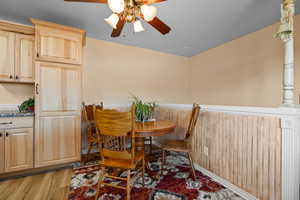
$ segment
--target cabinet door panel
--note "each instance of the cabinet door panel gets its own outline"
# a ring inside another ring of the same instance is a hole
[[[63,72],[64,82],[63,86],[64,90],[64,110],[69,111],[78,111],[80,110],[81,100],[81,72],[79,68],[66,68]]]
[[[33,130],[32,128],[28,128],[26,129],[21,129],[7,130],[6,133],[8,134],[5,138],[5,172],[9,172],[19,170],[32,168],[33,166]]]
[[[4,171],[4,165],[5,161],[4,157],[5,159],[4,155],[5,157],[4,152],[4,131],[0,131],[0,173],[3,173]]]
[[[48,27],[39,26],[37,29],[37,49],[38,53],[37,58],[44,61],[58,62],[74,64],[81,64],[82,50],[82,35],[72,32],[57,29]]]
[[[68,162],[76,161],[80,160],[80,116],[60,116],[56,117],[39,117],[39,123],[37,126],[38,129],[36,133],[35,139],[35,143],[36,151],[35,149],[36,161],[36,165],[37,167],[63,163]]]
[[[15,66],[15,70],[16,80],[22,82],[34,82],[34,55],[33,57],[34,51],[34,36],[18,34],[16,36],[16,47],[15,51],[16,53]]]
[[[39,85],[39,93],[36,98],[39,106],[38,111],[44,114],[52,112],[79,112],[81,103],[81,70],[79,67],[72,65],[68,65],[56,63],[51,63],[39,62],[37,65],[37,73],[38,75],[36,80]]]
[[[14,60],[15,56],[14,52],[15,40],[15,34],[13,33],[2,31],[0,31],[0,80],[5,81],[14,81]]]
[[[63,93],[62,84],[62,68],[54,66],[56,65],[54,64],[50,64],[44,63],[40,65],[39,70],[39,77],[40,89],[39,94],[40,112],[50,112],[61,111],[63,110],[62,97]]]

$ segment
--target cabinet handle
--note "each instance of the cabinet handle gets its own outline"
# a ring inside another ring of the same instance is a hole
[[[13,122],[2,122],[4,123],[0,123],[0,125],[6,125],[13,124]]]
[[[6,137],[10,136],[8,135],[10,134],[6,132]]]
[[[11,79],[14,77],[11,75],[8,77]]]
[[[3,133],[0,133],[0,137],[2,137]]]
[[[36,92],[36,94],[39,94],[39,84],[37,83],[35,88]]]
[[[19,79],[18,75],[17,77],[16,75],[16,79]]]

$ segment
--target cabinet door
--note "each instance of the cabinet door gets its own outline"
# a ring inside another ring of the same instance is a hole
[[[4,152],[4,134],[5,136],[4,131],[5,130],[1,131],[0,129],[0,173],[3,173],[4,171],[4,164],[5,162],[4,155],[5,157]]]
[[[18,170],[28,169],[33,167],[33,129],[31,128],[26,128],[22,129],[18,129],[8,130],[6,131],[5,142],[5,172],[17,171]]]
[[[14,81],[14,63],[15,55],[14,51],[15,45],[15,34],[13,33],[2,31],[0,31],[0,81]]]
[[[37,62],[36,65],[36,102],[36,113],[35,152],[35,166],[40,167],[76,161],[80,161],[81,114],[80,110],[81,98],[81,67],[74,65],[70,65],[55,63]]]
[[[79,115],[77,116],[58,116],[40,117],[36,128],[37,130],[35,136],[35,166],[38,167],[46,166],[64,163],[76,161],[80,161],[80,127],[81,119]]]
[[[58,29],[45,26],[37,26],[36,33],[37,33],[36,37],[37,47],[37,59],[44,61],[59,62],[63,63],[78,64],[82,63],[81,59],[82,55],[82,35],[71,31],[66,31],[62,29]]]
[[[15,78],[17,81],[24,82],[34,82],[34,36],[18,34],[16,36],[16,40],[15,47],[16,45],[15,52],[15,56],[16,54],[15,61]]]
[[[36,72],[37,76],[36,81],[38,85],[36,89],[38,90],[36,98],[38,107],[37,108],[38,113],[43,113],[43,115],[52,114],[56,112],[67,112],[76,114],[80,113],[81,97],[81,70],[78,66],[53,63],[38,62],[36,68]]]

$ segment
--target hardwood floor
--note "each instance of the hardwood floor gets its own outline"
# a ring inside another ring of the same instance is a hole
[[[62,169],[64,170],[54,171],[50,172],[26,177],[22,178],[13,179],[1,182],[0,183],[0,200],[63,200],[67,199],[71,177],[73,173],[73,169]]]

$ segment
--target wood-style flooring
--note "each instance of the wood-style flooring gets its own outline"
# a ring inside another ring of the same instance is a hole
[[[70,182],[73,171],[72,169],[62,169],[62,170],[45,173],[26,177],[22,178],[13,179],[0,182],[0,200],[66,200],[68,196]]]

